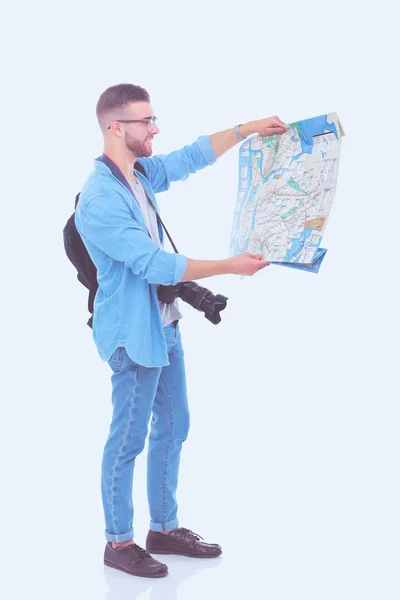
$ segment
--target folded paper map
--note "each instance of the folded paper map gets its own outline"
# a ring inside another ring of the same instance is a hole
[[[258,135],[248,138],[239,148],[239,182],[237,200],[233,221],[229,254],[234,255],[246,252],[261,254],[270,263],[317,273],[326,253],[326,249],[320,248],[336,189],[341,143],[344,132],[335,112],[325,115],[292,123],[284,134],[265,137]]]

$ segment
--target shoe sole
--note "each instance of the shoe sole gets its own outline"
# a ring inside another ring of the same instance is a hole
[[[146,575],[142,574],[134,573],[133,572],[116,565],[113,564],[106,560],[103,561],[105,565],[110,567],[124,572],[131,575],[140,577],[151,578],[155,578],[167,576],[169,572],[167,571],[153,574],[153,575],[148,574]]]
[[[217,554],[210,555],[206,555],[190,554],[181,552],[171,551],[164,551],[150,550],[146,550],[151,554],[155,554],[172,555],[170,554],[185,556],[193,558],[215,558],[221,555],[222,551]]]

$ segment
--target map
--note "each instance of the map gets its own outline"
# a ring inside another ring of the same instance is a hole
[[[248,138],[239,148],[239,182],[236,206],[234,214],[229,252],[230,256],[242,253],[263,254],[264,259],[273,264],[310,271],[317,273],[327,251],[320,246],[335,194],[343,129],[336,113],[331,113],[317,117],[292,123],[284,134],[265,137],[258,135]]]

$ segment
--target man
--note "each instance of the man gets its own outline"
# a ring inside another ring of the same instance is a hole
[[[104,154],[94,161],[94,169],[83,186],[75,217],[76,226],[96,267],[99,286],[94,302],[93,336],[100,355],[111,367],[113,415],[102,461],[102,497],[104,509],[106,546],[104,560],[107,565],[138,576],[159,577],[168,574],[167,566],[152,558],[151,554],[180,554],[193,557],[216,557],[222,552],[219,545],[205,543],[189,529],[178,526],[176,494],[181,447],[189,431],[189,413],[186,389],[184,356],[178,322],[181,317],[178,302],[167,305],[158,300],[158,285],[167,286],[220,274],[252,275],[269,264],[259,255],[244,254],[221,260],[195,260],[163,250],[163,231],[158,218],[159,209],[154,193],[168,190],[172,181],[184,180],[192,173],[214,163],[218,157],[250,134],[258,133],[264,136],[284,133],[287,126],[277,117],[250,122],[210,136],[200,136],[196,142],[170,154],[152,157],[152,141],[159,131],[147,91],[133,84],[121,84],[109,88],[102,93],[97,103],[96,114],[104,139]],[[145,550],[134,542],[132,492],[134,461],[144,447],[151,417],[151,430],[149,435],[147,489],[151,521]],[[134,167],[137,162],[145,169],[146,177]]]

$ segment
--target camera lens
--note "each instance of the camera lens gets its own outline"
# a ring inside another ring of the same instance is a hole
[[[204,313],[206,318],[214,324],[218,324],[221,320],[220,311],[226,308],[228,298],[220,294],[215,295],[209,290],[192,281],[180,283],[174,286],[164,286],[160,285],[158,289],[158,296],[159,300],[168,304],[172,303],[176,297],[180,297],[185,302],[189,304],[196,309]]]

